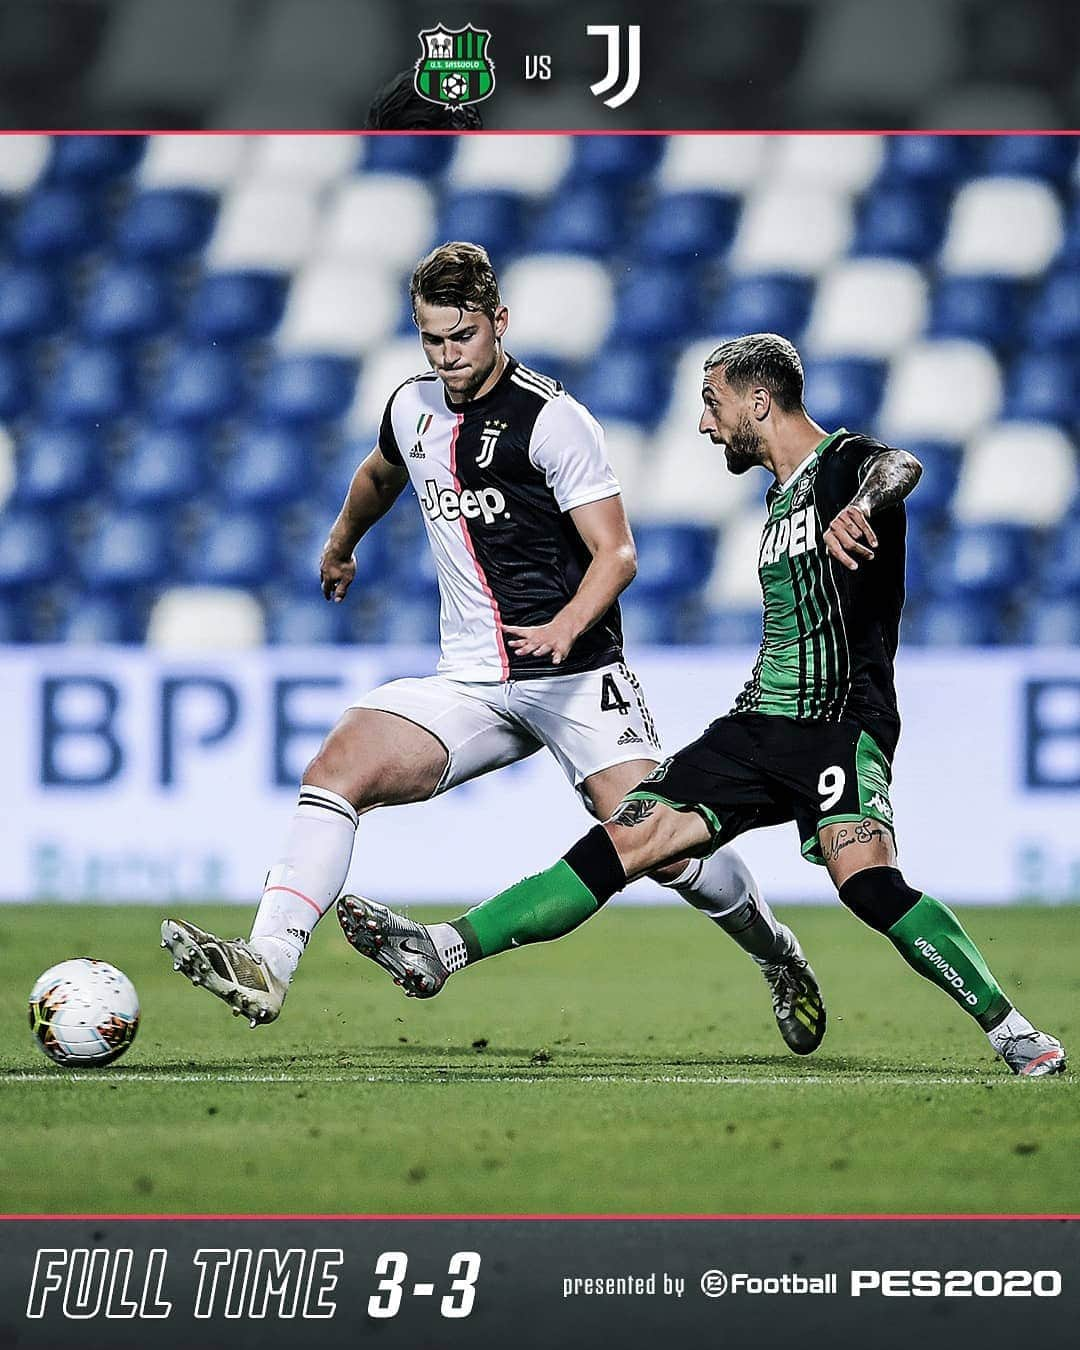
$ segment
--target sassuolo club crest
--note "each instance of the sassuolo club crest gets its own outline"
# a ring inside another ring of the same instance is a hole
[[[478,29],[470,24],[459,30],[450,30],[440,23],[436,28],[421,31],[418,35],[424,54],[416,64],[414,83],[416,91],[422,98],[437,104],[455,106],[480,102],[490,96],[494,88],[494,65],[487,55],[491,31]]]

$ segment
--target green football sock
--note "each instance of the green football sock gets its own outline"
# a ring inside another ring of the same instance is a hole
[[[481,903],[451,922],[465,942],[470,963],[517,946],[558,938],[571,931],[596,912],[601,903],[564,859],[545,871],[527,878]]]
[[[986,1030],[996,1025],[1010,1010],[1011,1004],[1000,988],[975,944],[951,911],[925,892],[910,910],[888,929],[886,935],[907,963],[915,970],[947,993]]]

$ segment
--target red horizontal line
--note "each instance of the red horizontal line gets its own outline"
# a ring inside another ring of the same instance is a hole
[[[791,1214],[577,1213],[524,1214],[477,1213],[295,1214],[291,1213],[189,1214],[129,1213],[124,1214],[0,1214],[0,1222],[49,1221],[180,1221],[337,1221],[360,1222],[393,1221],[421,1222],[480,1221],[533,1221],[606,1222],[620,1221],[739,1222],[920,1222],[1026,1222],[1045,1221],[1080,1222],[1080,1214],[1066,1213],[999,1214],[977,1213],[851,1214]]]

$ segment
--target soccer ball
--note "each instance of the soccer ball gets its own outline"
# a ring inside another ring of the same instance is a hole
[[[468,92],[468,80],[466,76],[456,73],[450,73],[442,77],[441,86],[443,97],[449,101],[458,101],[464,98]]]
[[[98,1067],[109,1063],[124,1053],[135,1037],[140,1017],[139,1001],[133,984],[123,972],[103,961],[76,957],[48,968],[36,982],[29,997],[29,1018],[32,1034],[43,1051],[58,1064],[69,1068]]]

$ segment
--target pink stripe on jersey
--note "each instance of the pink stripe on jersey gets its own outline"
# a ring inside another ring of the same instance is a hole
[[[481,587],[490,602],[494,619],[496,641],[501,663],[501,676],[504,681],[508,678],[510,667],[503,634],[501,614],[497,602],[476,554],[465,517],[460,515],[459,520],[466,549],[472,558]],[[461,486],[456,469],[456,448],[459,431],[464,419],[462,415],[457,415],[451,436],[449,450],[449,467],[455,490],[460,494]]]

